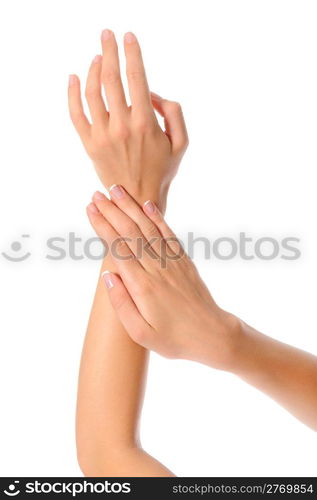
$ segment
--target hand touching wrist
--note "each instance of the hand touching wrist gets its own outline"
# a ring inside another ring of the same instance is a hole
[[[108,272],[103,275],[110,295],[110,299],[124,327],[134,341],[167,357],[190,359],[201,362],[220,369],[230,369],[238,335],[238,320],[218,307],[199,275],[194,265],[184,252],[175,236],[165,222],[157,207],[150,201],[144,205],[143,211],[120,185],[110,191],[111,202],[101,193],[96,193],[93,199],[94,203],[88,206],[88,216],[98,235],[104,240],[115,263],[119,274]]]
[[[189,359],[200,362],[215,368],[230,371],[274,399],[303,422],[316,430],[317,414],[317,357],[261,334],[232,315],[220,309],[201,280],[193,263],[183,252],[175,236],[165,222],[157,208],[149,201],[142,208],[122,189],[123,196],[108,201],[100,192],[95,194],[93,203],[88,208],[89,218],[98,235],[104,239],[117,266],[117,273],[105,272],[104,279],[112,305],[125,329],[134,341],[167,357]]]

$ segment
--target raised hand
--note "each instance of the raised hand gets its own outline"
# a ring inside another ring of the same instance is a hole
[[[75,75],[70,75],[68,92],[70,116],[88,154],[92,160],[99,176],[105,187],[120,183],[124,184],[135,199],[142,203],[149,196],[164,210],[169,186],[188,144],[188,138],[180,104],[162,98],[154,93],[150,93],[139,44],[134,34],[128,32],[123,39],[126,59],[126,71],[131,102],[131,106],[128,106],[121,79],[117,44],[113,31],[103,30],[101,38],[103,56],[98,55],[92,60],[87,79],[85,94],[91,117],[91,124],[85,115],[82,102],[79,78]],[[154,109],[164,117],[165,131],[160,127]],[[102,96],[102,88],[104,89],[106,100]]]

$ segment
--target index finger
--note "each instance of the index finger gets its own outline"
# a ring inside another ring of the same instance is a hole
[[[121,276],[128,287],[143,276],[143,268],[135,257],[125,241],[116,231],[105,218],[94,203],[91,203],[87,208],[87,214],[91,224],[99,237],[106,242],[107,245],[110,252],[111,257],[117,266]]]
[[[133,33],[130,32],[125,34],[124,41],[124,46],[126,58],[126,69],[129,91],[132,105],[132,109],[148,109],[149,111],[153,111],[150,94],[140,47],[136,37]]]

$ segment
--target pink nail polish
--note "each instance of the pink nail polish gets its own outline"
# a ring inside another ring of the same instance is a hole
[[[104,281],[107,288],[110,289],[114,287],[114,283],[111,272],[107,270],[108,271],[106,271],[102,273],[102,277]]]
[[[72,74],[70,75],[69,76],[69,87],[70,87],[76,84],[77,80],[77,79],[76,75]]]
[[[112,32],[110,30],[106,29],[102,31],[102,40],[106,41],[107,40],[110,38]]]
[[[94,203],[90,203],[87,208],[91,213],[98,214],[99,212],[99,211],[95,205]]]
[[[96,55],[93,60],[94,63],[98,63],[101,62],[102,58],[102,56],[100,55]]]
[[[103,200],[105,199],[105,195],[102,193],[98,191],[96,191],[93,196],[93,198],[97,199],[98,200]]]
[[[152,215],[155,211],[155,207],[154,203],[150,200],[149,200],[144,203],[144,208],[146,212],[150,215]]]
[[[126,43],[130,44],[136,41],[136,37],[135,36],[132,32],[129,32],[125,34],[124,39]]]
[[[123,197],[124,195],[124,191],[122,187],[118,185],[113,185],[109,188],[109,192],[112,198],[119,199]]]

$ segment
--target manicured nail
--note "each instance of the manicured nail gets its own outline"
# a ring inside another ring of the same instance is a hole
[[[94,203],[90,203],[87,208],[90,212],[95,214],[99,213],[99,211],[97,207],[96,207]]]
[[[144,208],[146,212],[150,215],[152,215],[155,211],[155,207],[154,203],[150,200],[149,200],[144,203]]]
[[[110,289],[114,287],[114,283],[111,272],[107,270],[102,273],[102,277],[104,281],[107,288]]]
[[[164,99],[159,95],[153,92],[151,92],[151,96],[153,100],[155,100],[160,101]]]
[[[69,76],[69,87],[70,87],[76,84],[77,83],[77,79],[76,75],[72,74],[70,75]]]
[[[93,63],[97,63],[101,62],[102,58],[102,56],[100,55],[96,55],[93,60]]]
[[[102,31],[102,40],[106,41],[107,40],[109,39],[112,33],[110,30],[106,29]]]
[[[123,197],[124,195],[124,191],[122,187],[114,184],[109,188],[109,192],[112,198],[119,199]]]
[[[98,200],[104,200],[105,196],[104,194],[98,191],[96,191],[93,196],[93,198],[94,198]]]
[[[129,32],[125,34],[124,39],[126,43],[130,44],[136,41],[136,36],[131,32]]]

